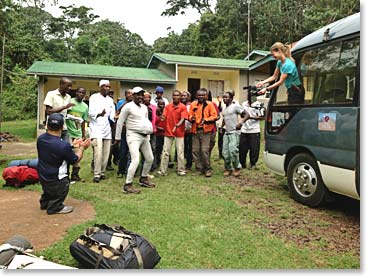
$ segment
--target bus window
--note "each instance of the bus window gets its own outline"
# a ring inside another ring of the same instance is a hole
[[[358,64],[359,48],[360,42],[358,38],[354,40],[350,40],[343,43],[342,50],[339,62],[339,70],[343,71],[346,81],[346,91],[345,98],[341,100],[345,102],[353,101],[356,86],[357,62]]]
[[[359,50],[359,39],[342,42],[329,45],[316,50],[310,50],[304,53],[300,59],[298,68],[305,90],[305,104],[323,104],[327,105],[345,103],[352,103],[356,84],[356,72]]]

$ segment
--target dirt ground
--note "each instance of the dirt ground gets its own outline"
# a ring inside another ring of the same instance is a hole
[[[64,204],[71,205],[75,208],[72,213],[59,215],[47,215],[45,211],[41,211],[39,205],[40,194],[37,192],[21,190],[0,190],[0,214],[2,229],[0,232],[0,245],[14,235],[21,235],[28,239],[37,251],[44,249],[62,239],[68,228],[76,224],[82,223],[95,217],[95,211],[92,205],[86,202],[74,199],[68,197]]]
[[[5,142],[1,144],[2,146],[1,151],[0,149],[0,154],[5,155],[11,156],[15,159],[18,157],[25,156],[29,157],[30,156],[36,156],[37,154],[36,143],[34,142],[25,143],[19,142]]]
[[[267,229],[272,234],[282,239],[285,243],[290,242],[296,243],[300,247],[324,250],[331,250],[338,253],[351,252],[356,255],[360,255],[360,210],[359,201],[336,195],[334,195],[334,201],[316,209],[308,207],[296,202],[290,198],[287,198],[286,211],[281,203],[279,206],[279,199],[268,196],[260,198],[250,198],[239,200],[238,204],[247,208],[254,209],[262,215],[252,220],[254,224]],[[289,195],[288,187],[280,185],[271,174],[264,173],[260,179],[243,176],[237,179],[231,177],[231,183],[236,186],[238,192],[245,191],[249,189],[270,190],[280,192]]]

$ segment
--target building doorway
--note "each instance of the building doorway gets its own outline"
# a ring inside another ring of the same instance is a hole
[[[191,101],[195,100],[196,98],[196,93],[200,88],[201,81],[200,79],[192,78],[188,78],[188,90],[191,94]]]

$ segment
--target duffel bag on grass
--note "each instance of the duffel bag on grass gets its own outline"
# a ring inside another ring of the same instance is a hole
[[[14,166],[12,167],[8,167],[4,169],[2,174],[3,178],[6,182],[4,186],[24,187],[24,186],[37,183],[39,180],[38,172],[36,169],[28,167],[29,166]]]
[[[104,224],[95,224],[94,227],[87,228],[83,234],[70,245],[70,250],[71,254],[78,263],[81,268],[112,269],[139,269],[137,268],[152,269],[157,265],[161,258],[158,253],[155,247],[143,237],[135,233],[128,231],[124,227],[117,225],[112,226]]]

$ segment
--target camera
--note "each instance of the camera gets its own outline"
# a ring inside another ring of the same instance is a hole
[[[262,88],[258,88],[255,86],[247,86],[243,87],[244,90],[248,90],[248,93],[252,94],[250,95],[253,96],[259,96],[263,95],[259,93]]]
[[[259,96],[264,95],[259,93],[259,91],[263,88],[258,88],[255,86],[247,86],[243,87],[244,90],[248,90],[248,92],[253,100],[251,101],[255,103],[257,101],[256,97]],[[265,117],[266,109],[264,103],[259,103],[251,107],[256,110],[257,116],[263,117],[264,115]]]

